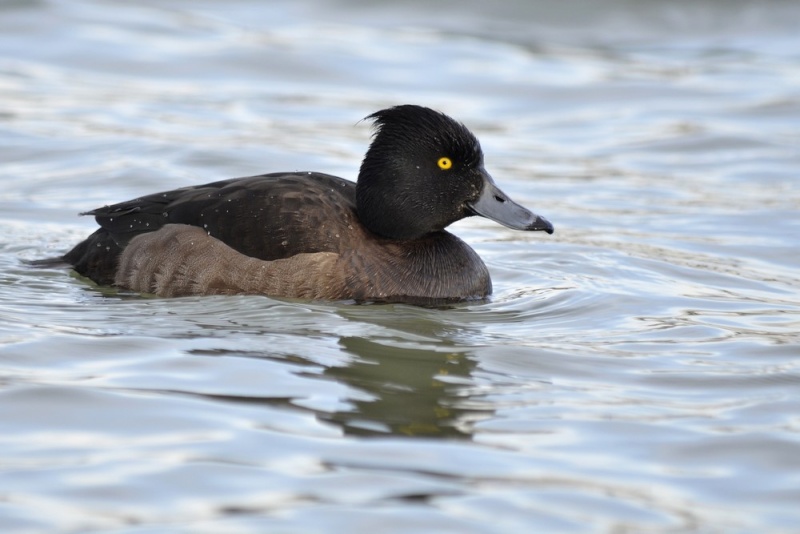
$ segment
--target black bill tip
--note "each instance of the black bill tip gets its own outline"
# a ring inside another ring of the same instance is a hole
[[[550,221],[545,218],[540,216],[536,216],[536,218],[530,226],[525,230],[536,231],[543,231],[549,234],[554,234],[554,226]]]

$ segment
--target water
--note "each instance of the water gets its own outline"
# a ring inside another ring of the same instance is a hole
[[[800,255],[800,134],[800,4],[789,2],[449,2],[190,2],[18,1],[0,5],[0,488],[0,529],[4,532],[459,532],[788,532],[800,525]],[[269,171],[317,169],[354,179],[370,133],[360,117],[397,102],[436,106],[468,124],[482,141],[489,171],[508,194],[555,222],[556,235],[516,233],[485,220],[464,220],[452,228],[481,254],[493,275],[493,300],[433,310],[409,306],[306,303],[247,296],[150,300],[98,288],[62,271],[29,270],[22,261],[64,252],[93,230],[93,220],[74,216],[80,211],[164,189]]]

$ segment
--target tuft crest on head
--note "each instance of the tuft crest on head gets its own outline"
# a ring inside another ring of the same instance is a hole
[[[372,120],[375,129],[373,137],[375,141],[388,143],[393,145],[399,142],[408,147],[415,147],[419,150],[438,150],[442,156],[457,156],[464,164],[477,165],[482,163],[483,156],[479,141],[466,126],[445,114],[426,107],[414,105],[399,105],[378,111],[366,117],[365,120]]]

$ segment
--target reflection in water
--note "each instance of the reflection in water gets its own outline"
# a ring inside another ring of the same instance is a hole
[[[486,412],[459,407],[456,391],[459,387],[452,385],[452,377],[468,379],[476,363],[464,352],[439,352],[423,349],[394,346],[359,337],[343,337],[339,343],[344,349],[359,357],[351,365],[344,367],[330,367],[324,374],[373,395],[372,399],[353,401],[353,408],[323,415],[323,419],[340,425],[347,434],[363,436],[385,434],[437,437],[470,437],[459,423]]]
[[[300,355],[255,351],[250,352],[220,348],[187,351],[192,356],[248,358],[274,361],[294,368],[293,374],[315,381],[326,379],[345,386],[335,406],[344,408],[334,411],[311,407],[319,420],[336,425],[348,436],[421,436],[471,439],[471,423],[491,416],[493,411],[478,404],[465,388],[473,384],[471,376],[476,364],[471,355],[461,350],[437,350],[398,338],[384,338],[380,341],[356,336],[344,336],[339,339],[339,345],[350,357],[337,360],[336,364],[320,368],[320,364]],[[295,392],[300,396],[282,395],[265,383],[263,394],[240,396],[206,392],[199,395],[211,399],[253,405],[296,407],[306,406],[307,386]],[[173,389],[184,394],[196,394],[196,392]],[[467,407],[464,399],[471,399],[471,406]]]

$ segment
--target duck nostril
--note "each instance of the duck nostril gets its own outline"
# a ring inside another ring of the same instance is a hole
[[[506,199],[497,195],[494,195],[494,199],[501,203],[503,203],[507,200]]]

